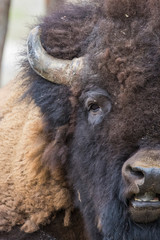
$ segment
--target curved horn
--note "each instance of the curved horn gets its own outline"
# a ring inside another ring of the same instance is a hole
[[[32,68],[37,74],[50,81],[59,84],[72,85],[81,71],[84,67],[84,57],[76,58],[72,60],[63,60],[55,58],[48,54],[44,49],[41,44],[40,38],[41,30],[39,26],[38,26],[31,30],[31,31],[28,38],[28,53],[27,51],[28,60]]]

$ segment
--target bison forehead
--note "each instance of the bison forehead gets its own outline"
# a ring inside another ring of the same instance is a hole
[[[132,18],[126,17],[125,21],[121,19],[116,20],[111,18],[101,19],[94,28],[92,35],[96,38],[89,46],[87,51],[90,52],[89,63],[94,72],[100,75],[99,79],[102,79],[103,83],[109,86],[111,92],[116,91],[116,94],[126,94],[126,92],[132,92],[139,87],[145,87],[146,82],[150,81],[155,82],[160,75],[159,61],[160,61],[159,28],[151,19],[147,20],[143,17],[138,18],[137,16]]]

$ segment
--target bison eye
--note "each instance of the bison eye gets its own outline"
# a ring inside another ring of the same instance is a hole
[[[99,111],[100,108],[98,104],[96,103],[91,103],[88,107],[88,111],[90,111],[95,112],[95,113]]]
[[[101,123],[107,116],[111,109],[111,102],[110,97],[106,91],[102,89],[98,88],[94,88],[93,90],[90,90],[83,93],[82,94],[80,97],[80,99],[84,105],[85,115],[87,117],[88,123],[95,126],[96,125]]]
[[[88,120],[90,124],[94,125],[98,124],[102,121],[104,116],[103,109],[97,101],[93,99],[89,98],[86,104],[87,105],[88,115]]]

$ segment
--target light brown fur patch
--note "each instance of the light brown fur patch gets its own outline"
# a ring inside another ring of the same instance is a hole
[[[63,175],[63,171],[59,168],[52,172],[44,166],[41,161],[41,158],[45,150],[49,143],[44,132],[43,120],[40,110],[33,101],[24,100],[20,100],[21,95],[24,91],[23,86],[16,84],[13,80],[5,89],[0,91],[0,174],[0,231],[9,231],[15,224],[23,224],[21,229],[26,232],[33,232],[37,230],[40,224],[45,224],[48,220],[51,213],[61,209],[66,209],[66,216],[64,220],[65,225],[69,225],[69,217],[72,206],[71,196]]]

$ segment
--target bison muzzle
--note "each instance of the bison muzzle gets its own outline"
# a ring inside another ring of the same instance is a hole
[[[154,221],[158,219],[160,215],[160,188],[159,184],[160,178],[160,165],[159,161],[160,155],[160,149],[141,149],[134,155],[126,161],[122,169],[122,176],[126,184],[125,194],[130,206],[129,205],[129,210],[131,214],[131,218],[136,222],[142,223],[146,223]]]

